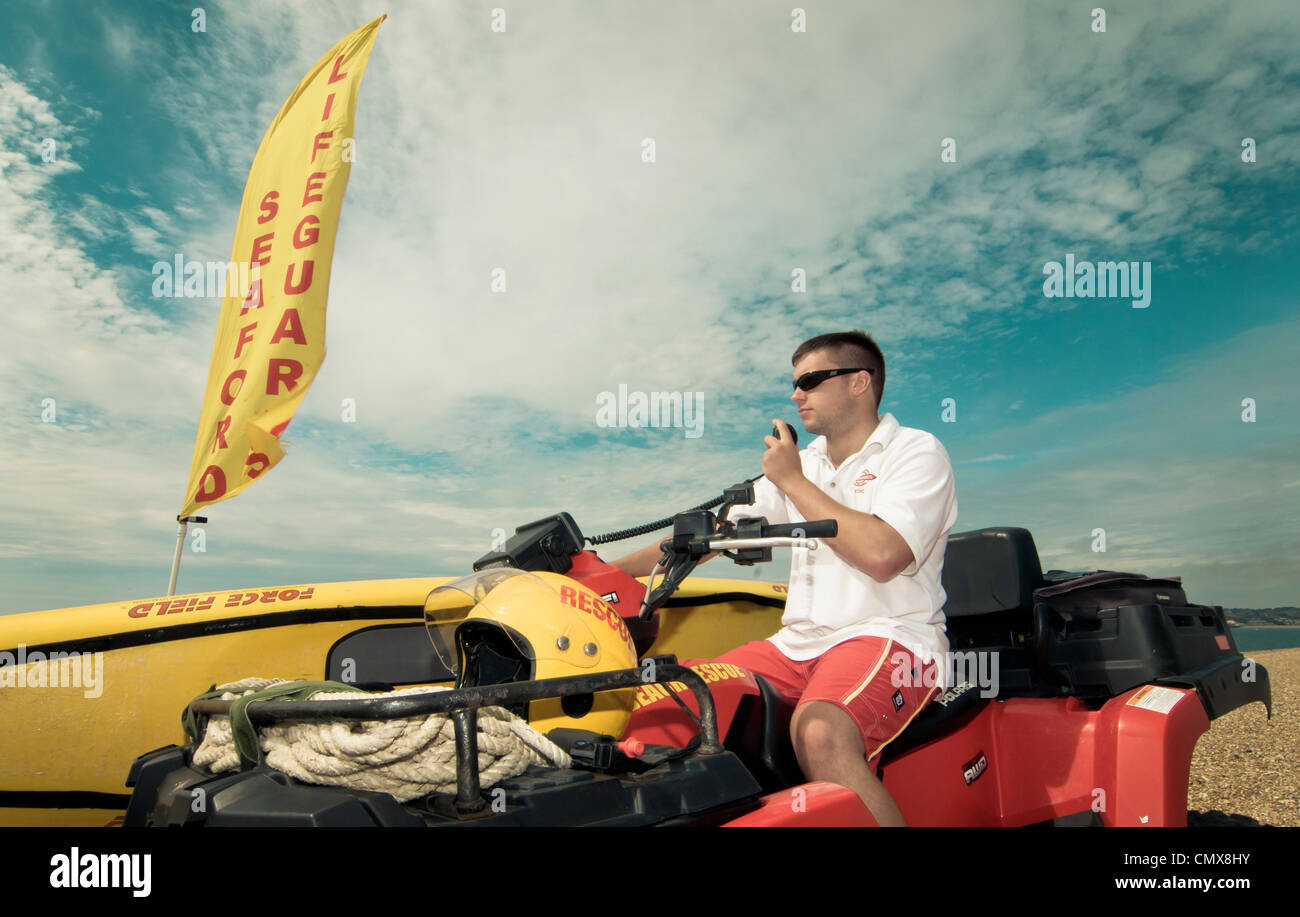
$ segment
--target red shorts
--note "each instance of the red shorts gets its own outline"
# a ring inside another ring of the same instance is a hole
[[[797,704],[818,701],[831,702],[845,711],[858,726],[868,763],[877,768],[879,754],[938,693],[936,659],[922,667],[914,655],[903,646],[883,637],[863,636],[840,643],[818,657],[804,661],[791,660],[767,640],[750,642],[721,656],[715,661],[730,662],[766,678],[777,691]]]

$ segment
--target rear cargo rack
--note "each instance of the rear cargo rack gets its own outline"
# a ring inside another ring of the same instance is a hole
[[[700,755],[717,755],[724,750],[719,741],[716,708],[704,680],[688,667],[660,662],[653,667],[625,669],[608,672],[504,684],[458,688],[416,695],[312,701],[265,700],[249,703],[246,711],[252,723],[261,724],[289,721],[334,719],[357,720],[378,720],[447,713],[453,717],[457,763],[457,810],[468,815],[487,806],[482,796],[478,769],[477,710],[486,706],[497,706],[633,687],[649,683],[681,682],[693,692],[699,709]],[[204,700],[191,703],[193,712],[202,716],[229,715],[234,700]]]

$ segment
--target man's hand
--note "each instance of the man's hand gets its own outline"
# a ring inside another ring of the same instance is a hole
[[[788,492],[791,485],[804,478],[800,457],[796,445],[791,439],[785,422],[775,418],[772,422],[780,437],[766,436],[763,441],[768,447],[762,459],[762,471],[769,481],[783,491]]]

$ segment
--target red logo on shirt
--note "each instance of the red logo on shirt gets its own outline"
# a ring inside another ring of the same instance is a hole
[[[854,482],[854,487],[860,487],[864,485],[870,480],[874,480],[876,476],[865,470]]]

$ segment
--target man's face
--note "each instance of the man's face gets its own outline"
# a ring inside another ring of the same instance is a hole
[[[862,373],[852,373],[825,379],[811,391],[796,388],[791,397],[798,410],[800,418],[809,434],[832,436],[851,428],[861,408],[857,406],[858,398],[853,397],[854,386],[860,389],[869,375]],[[792,377],[796,380],[807,373],[856,365],[835,360],[830,351],[822,350],[806,354],[794,367]]]

